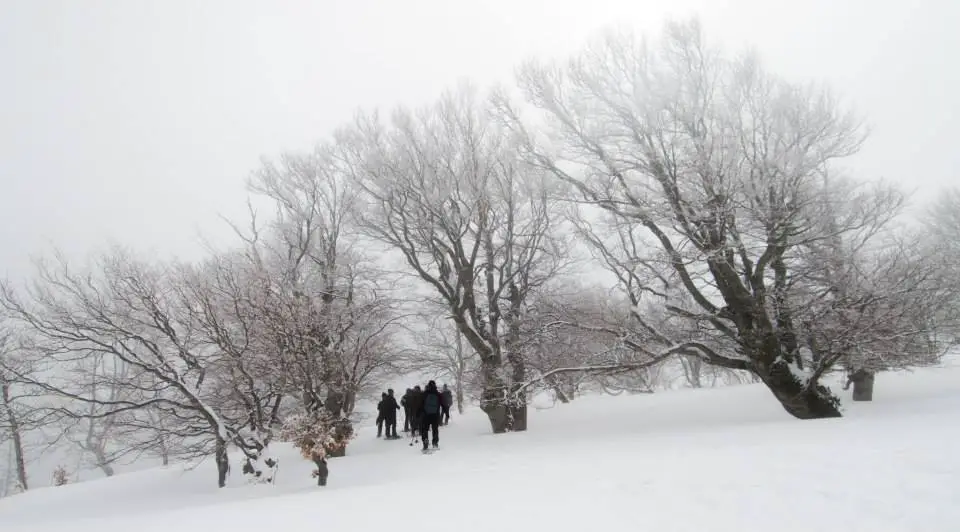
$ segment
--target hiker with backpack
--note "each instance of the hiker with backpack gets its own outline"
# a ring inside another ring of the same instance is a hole
[[[420,423],[422,448],[423,452],[428,450],[428,436],[432,436],[431,441],[433,448],[437,448],[439,441],[439,427],[440,417],[442,410],[443,398],[434,380],[428,381],[428,383],[422,395],[420,414],[421,418]]]

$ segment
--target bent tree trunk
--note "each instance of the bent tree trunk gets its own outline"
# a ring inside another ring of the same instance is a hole
[[[867,370],[860,369],[851,374],[849,379],[853,386],[852,401],[872,401],[875,381],[875,373]]]
[[[839,407],[839,401],[828,388],[819,384],[807,387],[791,372],[787,364],[779,361],[767,367],[758,367],[755,371],[756,375],[767,387],[790,415],[803,420],[842,417]]]

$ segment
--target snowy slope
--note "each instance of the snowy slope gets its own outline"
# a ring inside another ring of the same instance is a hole
[[[469,414],[442,430],[440,452],[424,457],[404,441],[376,441],[369,429],[361,432],[348,457],[331,461],[330,486],[317,488],[309,476],[310,466],[289,449],[283,449],[277,486],[247,486],[235,478],[233,487],[217,491],[211,463],[186,472],[180,467],[145,471],[59,488],[41,489],[0,501],[0,531],[143,532],[330,530],[334,532],[441,528],[453,531],[619,530],[682,531],[960,531],[960,454],[955,451],[960,431],[960,367],[881,375],[874,404],[849,404],[845,419],[805,422],[791,420],[760,386],[660,393],[652,395],[580,398],[573,404],[530,413],[530,433],[490,436],[483,415]]]

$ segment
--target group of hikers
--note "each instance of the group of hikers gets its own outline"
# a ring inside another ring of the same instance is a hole
[[[385,439],[401,439],[397,432],[397,414],[402,408],[404,415],[404,425],[403,432],[410,432],[412,436],[411,446],[418,438],[424,451],[428,451],[428,442],[437,449],[439,441],[439,425],[448,425],[453,396],[447,385],[443,385],[442,390],[437,388],[435,381],[430,380],[422,390],[419,385],[407,389],[398,404],[393,389],[388,389],[382,396],[377,406],[378,413],[377,422],[377,436],[379,439],[386,429]]]

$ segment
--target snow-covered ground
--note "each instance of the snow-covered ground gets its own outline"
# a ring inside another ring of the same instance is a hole
[[[43,489],[0,500],[0,531],[78,532],[351,531],[565,531],[612,530],[621,531],[960,531],[960,367],[950,367],[879,376],[875,403],[848,405],[844,419],[801,422],[788,418],[764,388],[756,385],[633,396],[580,398],[572,404],[531,412],[528,433],[492,436],[480,412],[457,418],[441,432],[441,451],[424,456],[404,441],[375,440],[370,429],[363,430],[350,448],[350,456],[331,461],[329,486],[318,489],[310,475],[311,466],[284,445],[276,486],[250,486],[235,478],[232,487],[218,491],[211,463],[186,471],[180,466],[119,475],[109,479]]]

